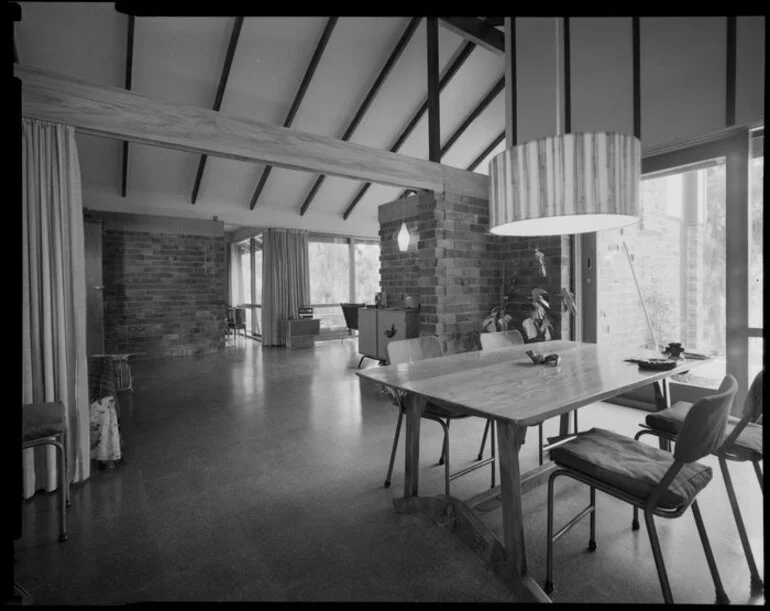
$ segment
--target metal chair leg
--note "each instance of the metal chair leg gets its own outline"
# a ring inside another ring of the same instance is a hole
[[[495,450],[496,446],[495,435],[495,422],[490,420],[491,424],[491,437],[490,441],[491,445],[491,456],[493,460],[490,465],[491,467],[491,488],[495,488],[495,466],[496,460],[495,462],[496,455]]]
[[[758,571],[745,527],[729,472],[726,459],[720,456],[719,462],[731,507],[739,534],[740,540],[746,556],[751,575],[751,591],[753,592],[763,588],[763,582]]]
[[[70,483],[67,470],[65,466],[66,486],[66,507],[71,507],[71,498]],[[62,443],[64,450],[65,462],[66,466],[67,444],[67,438],[66,427],[62,435]]]
[[[674,604],[661,550],[652,514],[648,511],[644,511],[645,520],[656,566],[663,595],[666,604]]]
[[[543,425],[541,422],[538,426],[538,449],[539,465],[542,466],[543,462]]]
[[[752,463],[758,480],[761,491],[763,492],[763,474],[761,468],[759,464],[759,461],[753,461]]]
[[[449,420],[445,421],[441,418],[436,418],[435,421],[441,425],[444,433],[441,458],[439,462],[439,465],[443,464],[445,473],[445,493],[448,497],[450,494],[450,483],[449,460]]]
[[[67,497],[67,486],[66,457],[63,443],[55,442],[54,444],[59,455],[59,463],[60,487],[59,491],[60,505],[60,542],[67,541],[67,511],[66,507]]]
[[[359,368],[360,370],[361,365],[366,357],[367,356],[362,356],[360,360],[357,368]]]
[[[593,485],[590,489],[590,505],[593,509],[590,515],[590,535],[588,547],[588,551],[594,551],[597,549],[596,540],[596,491]]]
[[[553,576],[553,546],[554,542],[553,533],[553,505],[554,507],[553,497],[554,481],[558,473],[552,473],[548,480],[547,501],[547,553],[546,580],[543,587],[545,594],[550,594],[554,591]]]
[[[403,408],[399,408],[399,413],[396,428],[387,474],[384,486],[385,488],[389,488],[391,484],[391,477],[400,433],[404,412]]]
[[[729,599],[724,590],[718,571],[702,518],[697,501],[696,499],[692,504],[692,508],[699,534],[714,584],[716,592],[716,602],[719,604],[729,604]]]
[[[491,420],[487,420],[484,430],[481,444],[479,452],[476,460],[482,460],[483,454],[485,447],[487,436],[490,426]]]
[[[444,429],[444,442],[442,445],[442,451],[438,463],[440,465],[448,464],[448,459],[445,460],[446,456],[445,457],[446,452],[445,452],[448,436],[448,430],[450,422],[448,419],[445,423],[441,420],[439,421]]]

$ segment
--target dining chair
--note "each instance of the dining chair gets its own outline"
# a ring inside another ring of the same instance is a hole
[[[547,575],[544,589],[547,594],[553,592],[553,543],[586,515],[590,515],[589,551],[596,551],[595,524],[596,513],[595,490],[599,490],[644,511],[645,520],[665,603],[674,603],[653,517],[678,518],[691,507],[715,588],[717,603],[729,603],[720,578],[696,498],[712,478],[712,469],[696,461],[715,451],[723,442],[731,405],[738,389],[737,381],[729,373],[723,380],[718,392],[697,401],[684,419],[673,454],[620,434],[599,428],[592,428],[550,451],[550,458],[557,466],[548,481],[547,535]],[[553,529],[553,500],[554,480],[560,476],[567,476],[590,486],[590,504],[554,534]]]
[[[349,335],[352,335],[352,331],[359,329],[358,320],[358,313],[359,309],[365,307],[365,303],[339,303],[342,310],[345,322]],[[358,365],[358,369],[366,357],[365,355],[361,357]],[[340,339],[344,342],[344,337]]]
[[[493,421],[491,427],[491,457],[480,461],[473,465],[454,473],[450,473],[449,460],[449,427],[452,420],[467,418],[469,415],[456,415],[437,405],[428,403],[422,415],[423,418],[436,422],[443,428],[443,438],[442,451],[438,464],[445,466],[445,494],[450,495],[450,481],[491,464],[491,487],[495,487],[495,431]],[[425,359],[443,356],[444,352],[440,340],[434,336],[424,336],[416,338],[388,342],[387,349],[389,364],[407,363]],[[388,488],[391,484],[391,477],[395,459],[402,422],[405,412],[404,400],[405,392],[388,389],[388,393],[399,411],[389,465],[384,487]]]
[[[59,401],[52,402],[27,404],[22,405],[22,450],[39,446],[50,445],[56,449],[58,460],[60,511],[60,534],[58,539],[62,542],[67,541],[67,507],[71,505],[69,485],[67,473],[67,433],[65,409],[63,403]]]
[[[228,327],[233,330],[235,338],[237,338],[239,329],[243,331],[243,337],[246,338],[246,308],[236,307],[232,309],[232,318],[228,313]]]
[[[499,332],[481,333],[480,335],[481,345],[483,350],[493,350],[506,348],[515,345],[523,345],[525,342],[521,333],[517,330],[508,330]],[[578,430],[578,410],[573,410],[574,418],[574,429],[575,433],[562,436],[556,436],[548,438],[548,445],[544,445],[543,440],[543,423],[538,424],[538,452],[539,464],[542,465],[543,461],[544,452],[558,444],[574,436]],[[484,431],[481,447],[477,458],[481,461],[485,445],[488,431],[491,421],[488,421]]]
[[[716,452],[733,514],[751,574],[750,588],[753,593],[763,589],[763,581],[760,576],[752,551],[728,467],[728,462],[752,462],[759,484],[760,490],[763,494],[763,476],[760,463],[763,459],[762,423],[763,403],[763,382],[764,368],[755,377],[744,402],[742,416],[738,418],[732,416],[728,418],[725,442]],[[677,443],[685,418],[694,407],[691,403],[680,401],[665,410],[648,415],[642,425],[643,429],[636,434],[635,440],[647,434],[656,436]],[[636,507],[631,528],[639,529]]]

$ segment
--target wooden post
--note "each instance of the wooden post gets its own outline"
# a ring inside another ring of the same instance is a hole
[[[440,148],[439,85],[438,23],[438,18],[429,16],[426,20],[427,40],[427,64],[428,86],[428,121],[429,161],[440,162],[441,157]]]

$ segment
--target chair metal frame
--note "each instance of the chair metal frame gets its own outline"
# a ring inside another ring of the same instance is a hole
[[[345,321],[345,323],[350,337],[353,330],[358,330],[358,309],[365,307],[366,303],[355,303],[341,302],[340,305]],[[356,316],[355,326],[351,326],[351,320],[350,316],[352,311],[355,311],[355,318]],[[357,368],[360,368],[363,361],[368,357],[363,354],[359,362]],[[344,335],[341,339],[341,343],[345,340]]]
[[[759,572],[750,544],[744,521],[743,520],[732,480],[728,468],[728,461],[741,462],[752,462],[760,487],[763,494],[763,475],[759,463],[763,458],[754,459],[734,449],[734,444],[748,423],[761,423],[762,417],[762,391],[764,370],[763,368],[753,381],[745,400],[743,414],[718,450],[714,453],[717,457],[741,543],[750,569],[750,592],[758,592],[763,590],[764,584]],[[642,429],[635,435],[634,439],[638,440],[645,435],[652,435],[676,443],[679,435],[665,431],[656,429],[643,422]],[[632,529],[637,530],[639,527],[637,507],[633,510]]]
[[[64,542],[68,540],[67,527],[67,507],[71,506],[70,488],[67,471],[67,444],[66,417],[65,420],[65,428],[63,432],[59,434],[39,437],[23,441],[21,449],[24,450],[42,446],[50,445],[55,447],[58,456],[59,484],[59,488],[58,492],[60,501],[60,530],[59,541]]]
[[[441,455],[437,464],[444,466],[445,494],[450,496],[450,482],[462,476],[491,464],[491,488],[495,487],[495,428],[493,420],[487,420],[481,450],[476,463],[455,473],[450,473],[449,456],[449,431],[451,420],[467,418],[468,416],[453,416],[439,407],[428,405],[422,414],[422,418],[436,422],[443,428],[443,439]],[[403,419],[406,411],[403,401],[403,394],[397,391],[394,398],[397,397],[399,411],[389,465],[384,487],[389,489]],[[415,338],[390,342],[388,346],[389,358],[392,362],[391,346],[425,341],[434,342],[442,356],[444,352],[442,344],[436,336],[424,336]],[[483,443],[486,439],[489,430],[491,430],[491,454],[489,458],[482,459]]]
[[[520,331],[514,329],[505,331],[482,333],[480,335],[480,339],[483,350],[490,350],[499,349],[515,345],[524,345],[525,343],[523,336]],[[572,412],[574,415],[574,433],[570,433],[554,436],[547,439],[548,443],[544,445],[543,436],[543,423],[538,423],[538,452],[539,466],[543,465],[544,452],[554,448],[574,438],[579,430],[578,425],[578,411],[577,409]],[[492,421],[488,420],[485,427],[480,450],[477,459],[481,461],[485,445],[488,432]],[[494,444],[494,440],[490,443]]]
[[[562,464],[549,476],[548,487],[547,532],[547,572],[544,591],[549,594],[553,592],[553,543],[587,515],[591,515],[588,551],[596,551],[595,518],[596,507],[595,489],[633,505],[635,514],[639,508],[643,510],[663,597],[667,604],[673,603],[670,585],[653,517],[676,518],[682,515],[691,507],[716,592],[716,602],[720,604],[730,604],[722,583],[695,495],[690,502],[675,509],[657,507],[661,498],[682,468],[687,464],[699,460],[721,445],[724,438],[724,425],[721,430],[707,430],[702,439],[695,439],[698,416],[691,417],[692,411],[686,419],[682,429],[687,428],[684,442],[674,450],[674,461],[662,478],[646,498],[641,499],[593,477]],[[565,476],[587,484],[590,488],[590,503],[557,532],[553,533],[554,480],[561,476]],[[733,376],[725,376],[729,383],[726,389],[699,401],[703,406],[718,414],[719,421],[726,423],[732,401],[737,391],[737,383]],[[704,450],[692,445],[710,443],[711,448]]]

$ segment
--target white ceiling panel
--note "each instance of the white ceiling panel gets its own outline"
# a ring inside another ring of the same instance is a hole
[[[505,127],[505,94],[503,90],[475,120],[469,128],[456,140],[454,144],[441,159],[442,164],[464,169],[475,159],[478,154],[494,140]]]

